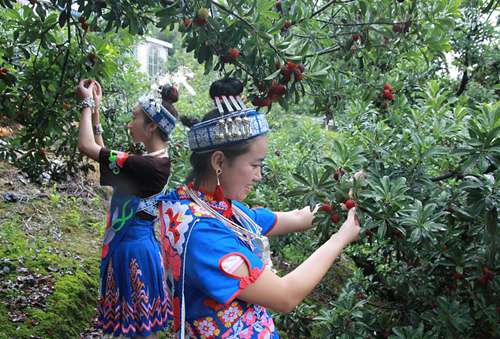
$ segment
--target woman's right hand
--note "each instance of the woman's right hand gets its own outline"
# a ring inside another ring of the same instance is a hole
[[[87,99],[85,98],[91,97],[92,99],[94,87],[95,85],[92,80],[86,79],[81,79],[77,87],[75,92],[77,99],[82,100]]]
[[[356,208],[352,208],[348,211],[348,215],[346,221],[342,225],[338,232],[333,235],[339,236],[342,238],[346,245],[358,239],[361,228],[359,222],[359,220],[356,214]]]

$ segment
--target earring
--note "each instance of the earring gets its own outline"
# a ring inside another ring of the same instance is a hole
[[[217,184],[214,193],[214,200],[219,201],[223,201],[224,199],[224,191],[222,186],[220,183],[220,176],[222,172],[222,170],[221,169],[217,169],[216,172],[217,180]]]

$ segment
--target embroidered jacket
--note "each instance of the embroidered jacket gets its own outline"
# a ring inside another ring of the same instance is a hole
[[[161,226],[161,238],[168,283],[172,290],[173,299],[174,331],[180,335],[182,328],[182,318],[185,317],[186,334],[190,337],[201,338],[277,338],[278,334],[272,319],[265,308],[259,305],[249,304],[237,298],[239,293],[258,278],[263,271],[265,266],[260,258],[224,224],[189,199],[183,186],[161,198],[162,202],[159,207]],[[210,194],[196,192],[198,196],[206,201],[220,213],[230,217],[232,203],[238,207],[262,228],[262,234],[268,233],[277,221],[275,214],[264,208],[251,209],[237,201],[215,202]],[[232,273],[243,264],[247,265],[249,276],[242,278]]]

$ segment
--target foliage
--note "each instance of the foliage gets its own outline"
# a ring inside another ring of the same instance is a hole
[[[249,100],[268,101],[271,128],[269,155],[264,166],[264,178],[247,200],[250,204],[285,210],[318,203],[331,205],[329,211],[319,212],[315,231],[272,240],[278,262],[296,264],[338,229],[346,213],[343,207],[350,196],[355,201],[364,231],[359,242],[345,250],[353,262],[352,273],[335,286],[320,286],[316,295],[288,316],[276,316],[278,328],[285,328],[288,337],[473,338],[500,337],[499,320],[500,280],[498,216],[499,194],[500,129],[498,29],[494,26],[496,1],[299,1],[243,0],[213,1],[129,1],[126,6],[116,1],[78,1],[78,12],[71,11],[67,1],[32,2],[23,6],[4,0],[0,4],[7,20],[0,22],[1,61],[4,68],[0,82],[0,103],[3,114],[25,125],[19,137],[11,139],[2,154],[34,175],[56,165],[45,161],[40,145],[62,158],[70,173],[82,164],[73,156],[77,111],[59,108],[72,96],[71,89],[81,75],[97,77],[109,88],[115,87],[127,100],[143,88],[133,72],[113,77],[115,69],[126,69],[129,61],[123,53],[136,39],[130,35],[147,33],[149,24],[182,35],[182,48],[168,66],[172,71],[181,64],[189,64],[201,80],[201,69],[193,66],[189,52],[204,68],[208,81],[196,80],[197,92],[205,94],[214,71],[244,79]],[[171,139],[175,170],[172,185],[182,181],[189,167],[189,154],[180,129]],[[208,109],[206,97],[198,96],[179,103],[182,113],[196,115]],[[125,118],[122,110],[115,115],[108,111],[107,130],[114,130]],[[320,128],[318,115],[330,121],[330,130]],[[367,179],[353,177],[362,168]],[[113,142],[126,142],[123,134],[117,135]],[[105,43],[113,36],[113,45]]]

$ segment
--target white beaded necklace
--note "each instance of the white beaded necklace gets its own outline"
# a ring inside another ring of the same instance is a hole
[[[262,228],[253,220],[239,208],[233,204],[232,206],[234,215],[242,225],[244,224],[248,226],[248,228],[240,225],[222,215],[214,209],[202,199],[198,197],[196,193],[188,187],[186,187],[186,191],[190,198],[199,206],[211,214],[217,219],[221,221],[228,227],[243,241],[248,244],[253,251],[256,245],[264,254],[263,260],[267,260],[266,255],[270,257],[269,249],[268,238],[261,234]]]
[[[149,153],[147,152],[143,155],[145,156],[149,156],[154,157],[160,155],[162,156],[160,157],[168,156],[168,147],[165,147],[165,148],[155,151]]]

